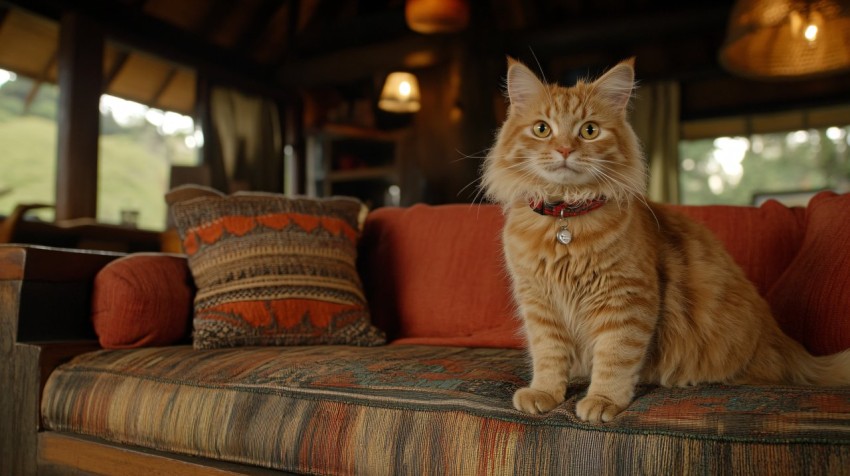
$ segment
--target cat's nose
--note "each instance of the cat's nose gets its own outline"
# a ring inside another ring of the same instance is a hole
[[[567,147],[558,147],[560,148],[556,148],[556,151],[560,153],[564,158],[568,157],[572,150],[571,148]]]

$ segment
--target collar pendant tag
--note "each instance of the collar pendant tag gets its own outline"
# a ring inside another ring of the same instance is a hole
[[[564,212],[562,208],[558,222],[559,222],[559,227],[557,232],[555,236],[558,242],[564,245],[568,245],[572,239],[572,235],[568,228],[566,224],[566,220],[564,217]]]

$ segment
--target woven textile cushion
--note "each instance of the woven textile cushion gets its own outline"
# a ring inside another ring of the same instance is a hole
[[[225,196],[210,189],[185,186],[171,191],[167,197],[198,290],[194,301],[193,342],[196,349],[252,345],[335,344],[376,345],[385,343],[383,333],[371,325],[368,309],[356,267],[357,243],[367,209],[358,200],[347,198],[316,199],[290,198],[277,194],[248,193]]]
[[[796,338],[811,352],[817,355],[831,354],[850,348],[850,194],[837,195],[831,192],[824,192],[812,198],[806,210],[807,225],[801,250],[770,291],[768,298],[775,316],[785,332]]]
[[[850,467],[850,388],[706,385],[684,388],[639,387],[635,401],[609,424],[590,425],[575,417],[575,404],[586,392],[586,383],[571,382],[566,401],[548,414],[532,415],[514,410],[511,403],[512,394],[531,377],[524,350],[395,345],[378,348],[341,346],[265,347],[195,351],[188,346],[102,351],[81,355],[52,373],[44,389],[42,417],[46,429],[85,434],[125,444],[274,468],[298,474],[371,475],[409,474],[486,475],[706,474],[845,475]]]
[[[105,348],[125,348],[176,344],[187,337],[192,311],[192,298],[194,291],[191,277],[183,257],[160,254],[137,253],[112,261],[95,276],[92,298],[92,315],[93,325],[101,346]]]

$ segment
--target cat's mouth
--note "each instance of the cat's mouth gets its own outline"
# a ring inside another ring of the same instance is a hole
[[[549,172],[556,173],[560,173],[569,172],[573,174],[580,174],[584,171],[572,164],[567,160],[560,160],[556,162],[551,164],[547,164],[544,168]]]
[[[581,185],[593,182],[592,176],[587,169],[578,164],[573,161],[565,160],[560,160],[556,162],[547,162],[539,165],[539,175],[546,181],[554,185]]]

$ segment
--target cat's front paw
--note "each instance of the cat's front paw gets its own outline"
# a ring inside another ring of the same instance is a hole
[[[609,422],[626,407],[628,403],[622,405],[618,405],[608,398],[600,395],[589,395],[579,401],[576,407],[576,414],[580,420],[592,423]]]
[[[564,399],[563,395],[559,399],[549,393],[539,390],[533,389],[529,387],[525,387],[516,391],[513,398],[513,404],[516,409],[527,413],[536,414],[545,413],[550,411],[559,405]]]

